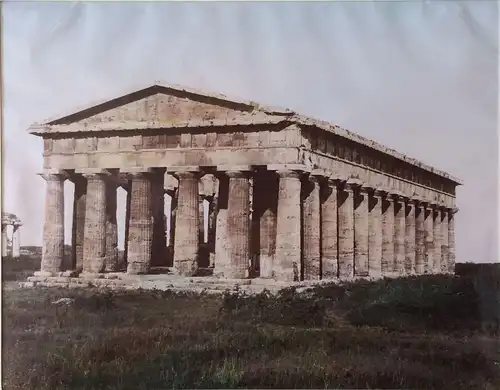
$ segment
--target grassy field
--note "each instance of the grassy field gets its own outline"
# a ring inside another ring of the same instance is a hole
[[[143,292],[111,293],[88,289],[84,291],[57,289],[18,289],[15,282],[5,282],[3,292],[3,388],[8,389],[130,389],[201,388],[373,388],[500,389],[500,268],[496,265],[464,265],[459,270],[461,277],[434,276],[330,286],[307,293],[286,290],[276,299],[263,294],[253,297],[227,295],[220,297],[162,292]],[[4,281],[24,277],[26,267],[36,266],[36,261],[4,259],[3,268]],[[73,299],[69,304],[53,304],[62,297]]]

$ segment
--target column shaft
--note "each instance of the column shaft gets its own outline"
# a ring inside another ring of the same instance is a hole
[[[394,270],[395,259],[394,252],[395,247],[394,242],[394,234],[395,230],[394,221],[395,221],[394,214],[394,204],[393,199],[389,196],[383,199],[382,208],[382,261],[382,275],[391,275]]]
[[[441,221],[442,216],[441,211],[438,207],[434,210],[433,233],[434,244],[433,263],[433,273],[441,273],[441,253],[442,239],[441,228],[442,230]]]
[[[448,226],[449,214],[447,210],[443,208],[442,212],[441,227],[441,273],[449,273],[449,251],[448,244],[449,240],[448,231]]]
[[[127,185],[123,188],[127,191],[126,200],[125,225],[124,244],[124,249],[123,260],[122,262],[124,267],[127,268],[128,260],[128,247],[129,239],[130,219],[132,192],[131,188],[132,186],[132,181],[128,179]]]
[[[339,262],[339,279],[348,279],[354,277],[354,198],[353,187],[348,184],[347,183],[339,193],[338,206],[338,240]]]
[[[321,248],[322,278],[326,279],[338,278],[338,243],[337,206],[337,181],[329,180],[322,192],[321,221]]]
[[[227,173],[229,177],[229,195],[227,213],[227,231],[229,243],[230,266],[228,274],[229,278],[247,278],[249,274],[251,258],[250,249],[250,184],[247,172],[232,171]]]
[[[405,222],[405,231],[406,229],[405,238],[405,272],[410,275],[415,274],[416,270],[416,226],[415,203],[410,200],[407,204],[405,208],[406,213]]]
[[[375,190],[369,202],[369,275],[372,277],[377,278],[381,277],[382,271],[381,269],[382,265],[382,251],[383,239],[382,222],[383,218],[382,211],[382,196],[379,191]]]
[[[144,274],[148,272],[151,262],[152,247],[153,227],[152,206],[151,175],[149,172],[131,174],[131,184],[130,191],[131,195],[130,206],[130,213],[128,237],[127,274]]]
[[[47,186],[45,204],[45,220],[43,230],[43,241],[41,267],[41,272],[50,273],[52,274],[61,271],[64,254],[64,185],[65,175],[51,174],[42,176],[47,182]]]
[[[354,276],[369,276],[369,196],[367,190],[362,187],[357,191],[355,192],[354,207]]]
[[[84,239],[85,221],[86,205],[87,183],[86,178],[81,175],[79,175],[74,178],[74,194],[72,224],[72,260],[70,268],[81,272],[83,269],[83,249]]]
[[[106,183],[104,175],[100,174],[94,174],[92,175],[87,175],[87,197],[85,217],[83,256],[83,272],[88,273],[99,273],[104,271],[105,267],[106,245],[106,214]]]
[[[406,234],[405,219],[406,219],[405,212],[405,204],[404,199],[398,196],[395,198],[394,207],[395,216],[394,225],[394,270],[395,275],[403,275],[405,270],[405,238]]]
[[[454,228],[455,222],[455,210],[450,210],[448,220],[448,272],[453,273],[455,272],[455,226]]]
[[[224,277],[228,275],[230,264],[230,259],[227,228],[227,219],[229,188],[229,179],[225,174],[221,173],[218,177],[219,186],[218,191],[218,197],[217,210],[216,225],[215,254],[214,275],[220,277]]]
[[[15,258],[19,258],[20,256],[20,225],[15,225],[13,226],[12,245],[12,257]]]
[[[152,250],[151,261],[151,266],[166,266],[167,262],[165,226],[165,218],[164,205],[165,201],[164,192],[164,170],[159,170],[152,175],[151,188],[152,186],[152,202],[153,224]]]
[[[178,202],[176,214],[176,221],[174,245],[174,267],[177,274],[188,276],[192,276],[196,274],[198,267],[199,235],[199,180],[199,172],[183,172],[177,174],[179,181],[179,187]]]
[[[1,230],[2,238],[2,256],[8,256],[7,246],[8,246],[7,227],[7,225],[3,225],[2,223],[1,227],[2,231]]]
[[[426,269],[425,264],[426,260],[425,233],[425,208],[423,204],[417,203],[415,210],[415,273],[418,275],[424,274]]]
[[[210,266],[212,269],[215,265],[215,253],[216,235],[217,213],[218,197],[215,196],[211,198],[210,204],[209,215],[208,237],[209,253]]]
[[[321,253],[321,242],[320,195],[320,186],[317,177],[311,176],[304,181],[302,186],[303,198],[303,214],[302,216],[303,230],[303,280],[319,280],[321,269],[320,259]]]
[[[115,181],[111,180],[107,180],[105,185],[106,185],[106,239],[105,268],[106,271],[111,272],[115,272],[119,270],[118,243],[117,211],[117,185]]]
[[[431,207],[426,207],[425,212],[425,219],[424,223],[425,233],[425,264],[424,262],[425,273],[433,273],[434,267],[433,254],[434,256],[434,248],[433,225],[433,211]]]
[[[276,236],[276,253],[273,274],[275,279],[279,281],[297,281],[300,277],[301,243],[301,186],[300,173],[293,171],[279,171],[279,185],[278,196]]]

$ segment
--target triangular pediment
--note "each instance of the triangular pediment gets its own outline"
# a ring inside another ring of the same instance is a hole
[[[125,94],[117,98],[93,104],[68,114],[49,119],[40,124],[33,125],[33,130],[41,126],[56,128],[60,131],[64,131],[64,127],[71,125],[67,131],[73,131],[78,128],[89,130],[110,129],[115,124],[134,126],[151,125],[167,127],[171,126],[215,124],[233,124],[244,123],[250,119],[266,122],[266,118],[281,119],[286,116],[293,115],[293,111],[268,108],[249,101],[231,100],[222,95],[211,94],[163,85],[155,84],[154,85]]]

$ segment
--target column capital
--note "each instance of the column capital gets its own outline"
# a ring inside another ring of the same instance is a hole
[[[409,198],[409,197],[402,193],[398,191],[394,191],[390,194],[394,201],[397,202],[401,203],[402,202],[406,202]]]
[[[250,176],[250,171],[236,170],[228,170],[230,171],[225,171],[225,173],[230,179],[233,178],[249,178]]]
[[[358,179],[354,178],[348,178],[344,185],[344,190],[349,191],[353,191],[361,188],[364,183],[364,182]]]
[[[276,172],[278,175],[280,179],[289,179],[287,178],[299,179],[302,177],[303,173],[304,172],[293,170],[289,170],[283,169],[285,170],[277,170]]]
[[[452,215],[457,213],[459,210],[459,208],[455,206],[453,207],[447,207],[447,211]]]
[[[69,176],[66,171],[53,171],[55,172],[49,171],[45,171],[41,173],[36,174],[38,175],[48,182],[60,181],[64,181],[69,178]]]

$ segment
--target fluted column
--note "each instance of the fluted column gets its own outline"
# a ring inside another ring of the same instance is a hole
[[[195,275],[198,269],[199,239],[199,224],[200,220],[199,209],[199,183],[200,173],[195,171],[185,172],[178,172],[176,175],[179,181],[178,194],[178,202],[176,214],[176,220],[174,244],[174,268],[176,273],[180,275],[189,276]]]
[[[425,209],[425,205],[418,200],[414,199],[415,205],[415,273],[418,275],[424,274],[426,269],[425,264],[426,260],[425,249]]]
[[[301,247],[301,186],[300,173],[296,171],[288,171],[278,171],[279,179],[278,201],[277,212],[276,254],[273,273],[275,279],[279,281],[297,281],[300,277]]]
[[[2,238],[2,256],[7,256],[8,254],[7,248],[8,244],[7,229],[7,225],[2,224],[1,226],[2,232],[1,230]]]
[[[229,178],[229,195],[227,213],[227,233],[229,245],[230,266],[227,275],[230,278],[245,278],[249,276],[250,264],[251,260],[250,247],[250,188],[249,173],[242,171],[228,171],[226,173]]]
[[[72,180],[74,184],[74,192],[72,224],[72,261],[71,268],[80,272],[83,270],[83,250],[84,238],[85,220],[86,206],[87,180],[83,175],[75,175]]]
[[[123,187],[126,191],[127,195],[126,196],[126,200],[125,223],[124,246],[123,260],[123,264],[126,269],[128,262],[128,249],[129,237],[130,219],[131,203],[132,199],[131,197],[132,193],[131,189],[132,185],[132,181],[127,179],[127,184]]]
[[[393,270],[395,275],[403,275],[405,271],[405,239],[406,233],[405,222],[406,218],[405,213],[405,198],[399,194],[394,196],[394,268]]]
[[[455,208],[449,209],[448,224],[448,272],[453,273],[455,272],[455,226],[455,213],[459,210]]]
[[[339,191],[338,206],[338,240],[339,262],[339,279],[348,279],[354,277],[354,190],[357,186],[346,182],[341,191]]]
[[[382,270],[382,275],[392,275],[394,270],[395,258],[394,251],[395,247],[394,242],[394,236],[395,228],[394,224],[395,220],[394,211],[394,202],[392,196],[389,194],[384,197],[382,205]]]
[[[406,229],[405,238],[405,274],[412,275],[416,273],[416,212],[415,208],[416,202],[410,198],[407,202],[405,209],[405,231]]]
[[[382,248],[382,207],[383,197],[385,193],[379,190],[373,190],[369,199],[369,254],[368,252],[369,260],[369,276],[375,278],[381,278]]]
[[[448,255],[449,250],[448,245],[449,238],[448,235],[448,221],[449,217],[447,208],[442,208],[441,211],[442,215],[441,216],[441,260],[440,264],[441,268],[441,273],[448,273],[449,264]]]
[[[311,175],[305,179],[302,185],[303,201],[303,211],[302,215],[303,233],[303,280],[319,280],[321,268],[320,260],[321,254],[321,241],[320,190],[319,176]]]
[[[359,186],[355,192],[354,205],[354,276],[369,276],[369,199],[368,188]]]
[[[337,187],[338,181],[330,178],[325,185],[322,192],[321,219],[321,247],[322,279],[332,279],[338,277],[338,243],[337,220]]]
[[[20,224],[15,224],[13,225],[12,246],[12,257],[15,258],[19,258],[20,256]]]
[[[425,209],[425,218],[424,222],[425,236],[425,261],[424,263],[425,273],[433,273],[434,267],[434,262],[433,258],[434,252],[434,247],[433,224],[434,219],[433,216],[433,210],[431,205],[427,205]]]
[[[165,201],[164,194],[164,170],[156,170],[152,175],[151,185],[152,195],[153,230],[152,245],[151,266],[163,266],[167,265],[166,241],[165,228],[165,218],[164,205]]]
[[[67,175],[59,174],[47,174],[42,176],[47,182],[47,186],[45,204],[45,220],[43,230],[43,241],[41,267],[40,275],[50,275],[55,273],[61,271],[64,254],[64,181]]]
[[[442,214],[440,208],[434,205],[434,210],[433,233],[434,246],[433,261],[433,273],[441,273],[441,254],[442,238],[442,234],[441,230],[442,228],[441,222]]]
[[[84,235],[83,254],[83,272],[92,274],[103,272],[105,268],[107,219],[106,206],[106,188],[105,173],[93,174],[84,175],[87,180],[87,190]]]
[[[217,219],[217,212],[218,198],[217,196],[213,196],[210,201],[208,231],[208,238],[209,256],[209,260],[210,266],[212,269],[215,265],[216,227]]]
[[[151,176],[151,172],[138,172],[128,174],[131,180],[130,193],[131,198],[130,203],[130,212],[128,236],[127,271],[128,274],[144,274],[148,272],[151,263],[153,228],[152,203]]]
[[[218,190],[218,195],[216,223],[215,253],[214,276],[221,277],[228,275],[230,264],[230,259],[228,238],[227,225],[229,186],[229,178],[225,173],[221,172],[217,175],[219,185]]]
[[[105,264],[105,271],[110,272],[115,272],[119,269],[118,246],[117,208],[117,186],[116,179],[111,179],[106,181],[105,195],[106,199],[106,241]]]

